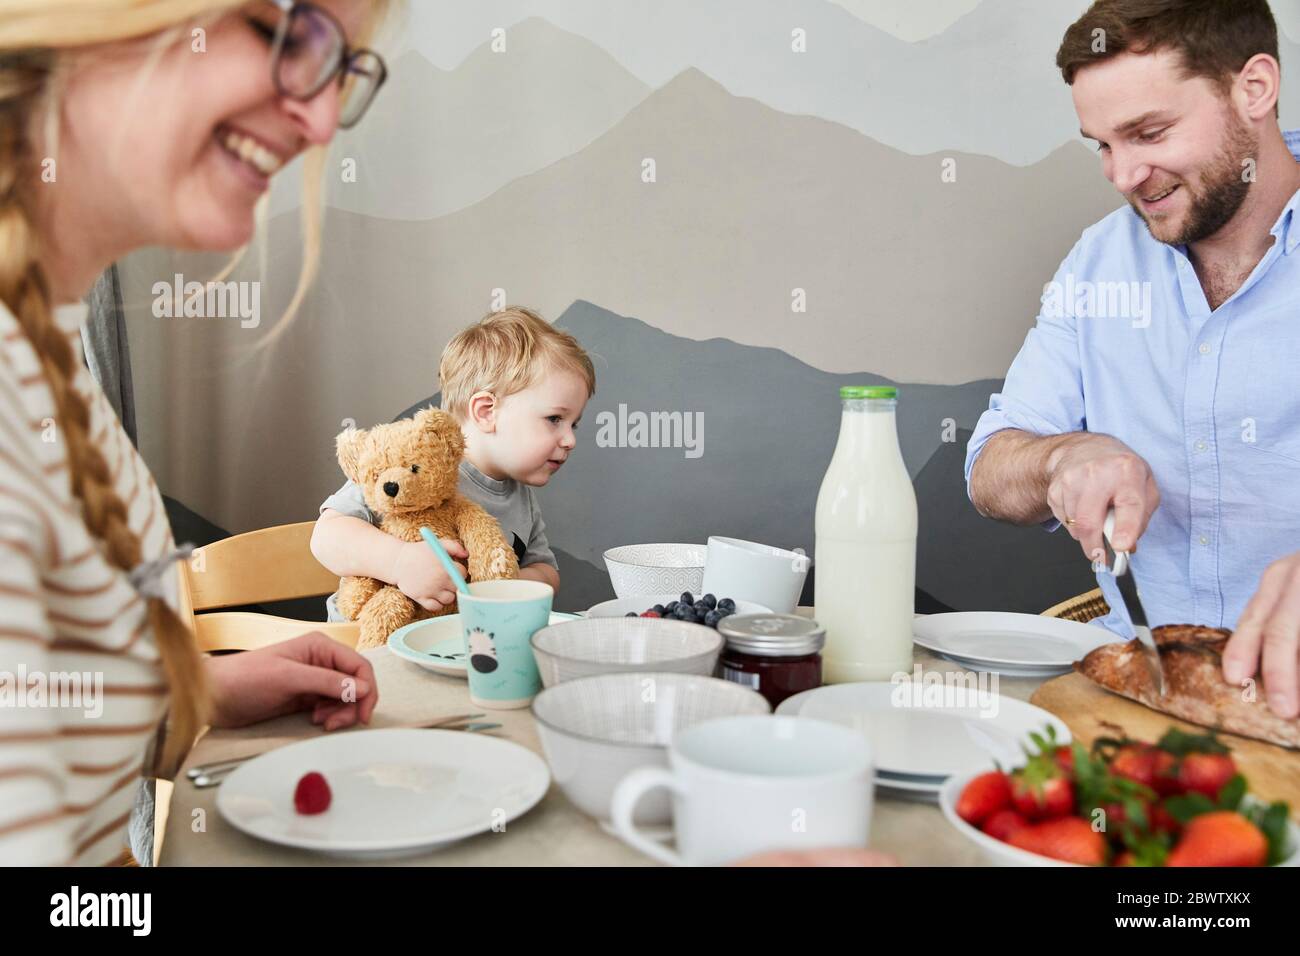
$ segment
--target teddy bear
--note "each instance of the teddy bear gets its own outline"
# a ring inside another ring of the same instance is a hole
[[[428,526],[437,537],[458,539],[468,552],[467,568],[469,581],[518,578],[518,560],[495,518],[458,491],[459,465],[464,453],[464,436],[456,419],[442,410],[427,408],[408,419],[363,430],[349,428],[336,437],[338,463],[347,477],[359,486],[369,508],[380,518],[380,529],[406,542],[422,541],[420,529]],[[383,645],[393,631],[414,621],[455,612],[454,604],[432,614],[395,587],[371,577],[343,577],[340,582],[336,605],[345,618],[360,622],[358,650]]]

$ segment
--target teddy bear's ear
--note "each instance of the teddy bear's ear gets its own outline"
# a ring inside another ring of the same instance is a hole
[[[367,431],[350,427],[338,435],[336,439],[337,456],[340,466],[347,478],[355,483],[360,483],[360,477],[358,471],[358,465],[364,443],[368,435]]]
[[[460,426],[453,416],[443,410],[434,408],[425,408],[416,414],[414,420],[424,433],[447,449],[448,453],[457,458],[464,454],[464,436]]]

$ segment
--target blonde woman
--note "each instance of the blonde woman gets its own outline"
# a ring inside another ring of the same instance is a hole
[[[165,714],[169,727],[163,764],[170,764],[204,724],[235,726],[303,709],[328,730],[368,721],[378,699],[373,672],[361,656],[314,633],[263,651],[203,661],[172,607],[177,595],[174,545],[156,485],[82,361],[78,331],[87,311],[79,302],[105,267],[133,249],[152,244],[203,250],[237,250],[253,236],[255,207],[276,171],[305,150],[320,156],[339,126],[354,125],[385,78],[382,59],[358,48],[386,11],[382,0],[0,0],[0,864],[103,864],[122,857],[134,797]],[[62,706],[49,692],[70,674],[103,679],[102,708]],[[309,240],[303,283],[309,280],[315,244]]]

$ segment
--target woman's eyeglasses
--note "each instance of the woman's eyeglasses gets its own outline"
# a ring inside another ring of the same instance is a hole
[[[344,28],[332,14],[315,4],[290,0],[267,0],[283,12],[278,26],[272,27],[250,16],[248,20],[271,44],[273,81],[280,95],[301,101],[310,101],[337,79],[341,86],[339,128],[350,129],[359,122],[387,77],[387,68],[382,58],[372,50],[348,48]]]

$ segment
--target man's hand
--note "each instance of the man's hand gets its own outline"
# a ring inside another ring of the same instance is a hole
[[[1268,705],[1273,712],[1286,720],[1300,716],[1300,566],[1300,551],[1274,562],[1264,571],[1259,588],[1247,605],[1225,650],[1223,657],[1224,678],[1229,682],[1238,685],[1260,673],[1262,677]]]
[[[1117,439],[1104,434],[1078,433],[1076,437],[1053,450],[1047,460],[1047,501],[1052,513],[1080,544],[1085,555],[1093,562],[1104,559],[1103,526],[1108,510],[1114,507],[1115,517],[1112,545],[1115,551],[1133,551],[1160,501],[1160,495],[1150,468],[1142,458]]]
[[[456,588],[432,550],[423,542],[403,542],[397,552],[388,580],[407,596],[427,610],[435,613],[456,601]],[[462,578],[466,578],[466,567],[462,562],[468,559],[468,553],[460,542],[450,538],[440,538],[440,542],[451,558],[461,560],[453,562]]]
[[[208,659],[206,667],[213,694],[213,727],[238,727],[310,708],[314,724],[323,724],[326,731],[347,727],[357,722],[368,723],[379,698],[372,665],[357,652],[315,631],[262,649]]]

